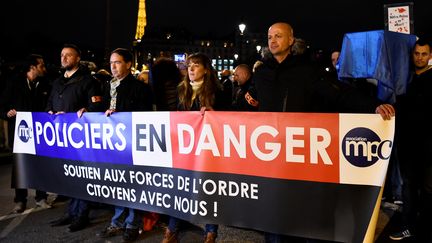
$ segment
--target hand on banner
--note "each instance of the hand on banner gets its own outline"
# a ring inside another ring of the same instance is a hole
[[[115,110],[113,109],[108,109],[107,111],[106,109],[105,115],[108,116],[109,116],[115,112]]]
[[[389,104],[382,104],[377,107],[375,111],[376,114],[380,114],[384,120],[390,120],[391,118],[391,117],[395,116],[395,110],[393,106]]]
[[[81,118],[84,113],[87,112],[86,108],[81,108],[81,109],[77,111],[77,114],[78,118]]]
[[[16,116],[17,113],[15,109],[12,109],[7,112],[7,117],[10,118]]]
[[[52,115],[55,114],[56,115],[62,114],[66,113],[63,111],[59,111],[55,113],[51,110],[47,112]]]

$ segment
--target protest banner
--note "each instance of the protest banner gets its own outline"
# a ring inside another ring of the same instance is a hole
[[[393,143],[394,119],[385,121],[377,114],[341,114],[242,112],[211,112],[120,112],[107,117],[102,113],[85,113],[81,119],[74,113],[56,115],[34,112],[21,112],[17,113],[14,150],[18,175],[16,185],[23,188],[33,188],[87,200],[129,207],[171,215],[192,222],[222,224],[270,232],[345,242],[364,242],[368,230],[374,230],[376,222],[376,206],[385,177]]]

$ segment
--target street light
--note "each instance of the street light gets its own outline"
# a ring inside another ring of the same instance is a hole
[[[240,25],[238,26],[240,31],[240,35],[243,35],[245,28],[246,30],[246,25],[244,23],[240,23],[242,24],[238,24]]]
[[[238,44],[239,44],[238,48],[240,60],[241,62],[244,58],[243,47],[244,37],[243,35],[246,28],[246,24],[242,23],[241,22],[238,26],[238,27],[240,31],[240,35],[238,40],[239,40]]]
[[[259,53],[262,47],[260,46],[262,45],[257,45],[256,48],[257,52]]]

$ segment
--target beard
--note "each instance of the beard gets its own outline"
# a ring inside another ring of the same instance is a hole
[[[69,71],[73,70],[76,66],[75,64],[69,63],[65,63],[63,64],[62,62],[62,66],[64,70]]]
[[[419,63],[421,62],[416,63],[418,62],[415,63],[415,68],[416,70],[420,70],[426,68],[428,66],[428,62],[424,63],[424,62]]]

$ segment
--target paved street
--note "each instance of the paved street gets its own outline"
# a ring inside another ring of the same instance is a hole
[[[100,239],[96,234],[108,225],[113,211],[111,207],[106,205],[97,205],[90,213],[91,225],[84,230],[73,233],[68,232],[67,226],[57,227],[50,227],[49,222],[61,216],[64,211],[67,204],[66,202],[55,203],[53,209],[43,209],[35,208],[34,194],[34,190],[29,190],[30,195],[28,197],[27,210],[20,214],[10,214],[14,206],[13,200],[14,192],[10,187],[11,169],[12,162],[9,155],[5,154],[0,154],[0,202],[2,206],[0,208],[0,242],[29,242],[33,243],[40,242],[121,242],[121,236],[107,239]],[[219,235],[217,239],[218,242],[264,242],[263,234],[259,232],[229,227],[220,226]],[[378,226],[376,232],[376,242],[394,242],[388,239],[388,232],[391,228],[391,218],[394,211],[389,209],[382,209],[380,213]],[[189,226],[180,236],[181,242],[202,242],[203,226]],[[141,234],[138,242],[161,242],[163,230],[163,223],[161,223],[152,231]],[[53,197],[51,194],[49,198],[51,201]]]

